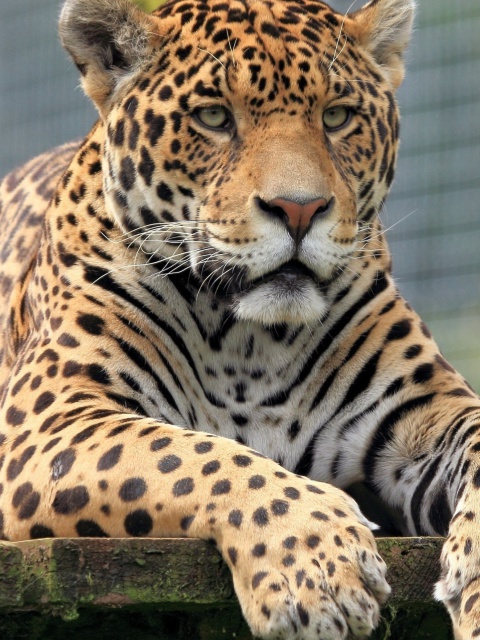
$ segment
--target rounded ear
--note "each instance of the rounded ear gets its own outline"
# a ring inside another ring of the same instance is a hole
[[[158,19],[145,13],[129,0],[66,0],[60,13],[59,30],[62,44],[72,57],[82,76],[82,84],[86,93],[95,103],[101,114],[105,112],[110,97],[124,78],[135,72],[146,59],[159,37],[158,28]]]
[[[415,9],[414,0],[372,0],[367,5],[350,15],[356,27],[355,36],[360,45],[370,52],[376,61],[383,67],[393,87],[397,88],[403,80],[404,74],[404,52],[410,40]]]

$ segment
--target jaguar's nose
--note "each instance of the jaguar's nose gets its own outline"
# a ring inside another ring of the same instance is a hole
[[[313,199],[307,202],[299,202],[279,197],[267,202],[257,197],[257,203],[261,210],[283,221],[286,226],[289,233],[297,244],[303,239],[311,227],[315,219],[321,216],[325,216],[331,210],[334,199],[333,197],[328,200],[323,197]]]

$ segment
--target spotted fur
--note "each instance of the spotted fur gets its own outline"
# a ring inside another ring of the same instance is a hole
[[[231,569],[241,606],[254,634],[264,639],[331,640],[367,637],[378,622],[379,608],[388,595],[384,563],[377,553],[370,525],[344,489],[361,482],[393,511],[400,531],[411,534],[447,535],[437,596],[450,608],[457,640],[480,637],[478,510],[480,402],[461,376],[443,359],[426,326],[398,293],[391,275],[390,257],[378,214],[393,179],[398,139],[398,113],[394,95],[403,77],[403,53],[410,34],[413,0],[375,0],[349,16],[340,15],[318,0],[172,0],[149,17],[126,0],[66,0],[60,20],[61,38],[79,68],[85,90],[97,107],[101,118],[84,141],[49,152],[6,177],[1,184],[1,322],[0,533],[7,540],[56,536],[193,536],[214,540]]]

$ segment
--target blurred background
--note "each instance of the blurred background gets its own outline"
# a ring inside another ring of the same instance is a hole
[[[398,97],[402,112],[402,143],[395,185],[382,215],[394,257],[394,272],[401,291],[431,328],[446,357],[480,392],[480,0],[417,0],[418,14],[413,42],[408,55],[408,75]],[[79,88],[78,73],[59,45],[56,30],[59,2],[55,0],[3,0],[0,5],[0,174],[51,146],[86,134],[97,115]],[[340,12],[359,8],[363,0],[332,0],[331,5]],[[160,4],[158,0],[137,1],[149,10]]]

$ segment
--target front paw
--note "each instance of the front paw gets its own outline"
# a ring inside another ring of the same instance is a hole
[[[455,640],[471,640],[475,638],[480,638],[480,544],[477,527],[472,521],[471,515],[473,512],[460,513],[452,522],[450,533],[444,545],[441,558],[442,576],[435,589],[435,597],[444,603],[452,620]]]
[[[336,640],[367,638],[378,623],[380,606],[388,596],[390,589],[385,580],[386,566],[378,554],[374,539],[356,504],[344,493],[330,486],[289,475],[280,497],[272,495],[268,501],[246,513],[244,508],[242,522],[235,533],[227,529],[223,538],[222,550],[232,570],[236,590],[245,616],[254,635],[264,639],[287,640]]]

